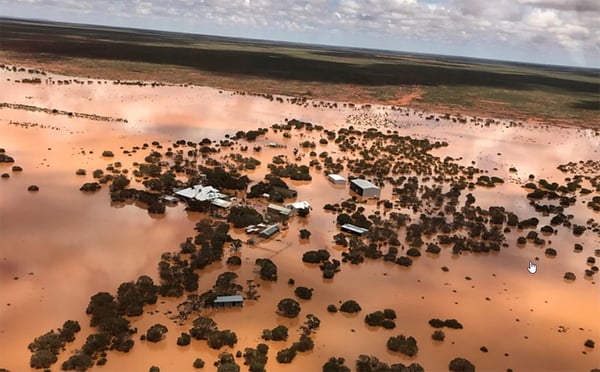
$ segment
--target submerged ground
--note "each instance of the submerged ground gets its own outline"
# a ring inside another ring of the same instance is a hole
[[[277,97],[267,98],[195,86],[139,85],[56,75],[6,66],[0,73],[0,147],[14,162],[0,164],[1,173],[0,224],[0,367],[15,371],[28,370],[31,354],[27,347],[38,336],[62,326],[66,319],[78,321],[82,329],[54,364],[56,370],[83,347],[87,336],[100,331],[85,313],[91,296],[103,290],[117,296],[119,285],[145,275],[164,288],[168,281],[159,272],[158,261],[176,263],[163,252],[178,252],[181,259],[197,263],[196,256],[181,252],[183,241],[198,234],[194,229],[200,220],[226,221],[227,211],[186,212],[184,203],[167,207],[164,214],[148,213],[148,204],[123,197],[109,177],[97,193],[80,192],[81,184],[97,182],[94,171],[130,179],[129,189],[163,188],[146,182],[155,178],[142,165],[159,164],[159,175],[171,174],[181,183],[194,182],[195,170],[222,168],[250,179],[246,188],[224,190],[237,198],[236,203],[264,212],[267,201],[244,193],[273,172],[299,195],[294,200],[307,200],[313,208],[308,217],[291,216],[286,230],[272,238],[231,251],[226,244],[218,261],[191,270],[199,276],[198,289],[175,297],[159,296],[156,304],[144,306],[143,315],[125,317],[138,332],[128,337],[135,342],[129,352],[108,351],[103,370],[147,370],[153,365],[165,370],[191,370],[196,357],[205,360],[208,370],[224,351],[235,353],[263,342],[269,346],[267,370],[320,370],[330,357],[342,357],[353,370],[360,355],[372,356],[388,364],[419,364],[426,370],[446,370],[455,357],[467,358],[480,370],[588,370],[600,367],[598,347],[586,341],[600,341],[600,296],[597,283],[599,237],[598,218],[600,134],[595,130],[424,112],[397,106],[363,106]],[[236,272],[235,285],[226,289],[247,296],[252,282],[260,298],[247,301],[242,309],[200,309],[179,321],[180,304],[191,294],[214,290],[218,275]],[[220,330],[230,329],[238,335],[236,345],[215,350],[204,341],[192,339],[189,346],[178,346],[178,336],[189,331],[198,315],[212,317]],[[347,187],[329,184],[325,173],[334,170],[345,177],[362,176],[382,185],[381,201],[353,199]],[[308,336],[314,343],[312,350],[300,352],[290,364],[277,362],[277,353],[298,341],[307,313],[320,318],[320,326]],[[317,264],[302,262],[305,252],[322,249],[341,263],[340,270],[327,280]],[[396,312],[395,329],[365,325],[366,314],[389,308]],[[389,338],[400,335],[415,337],[419,351],[412,356],[387,348]],[[339,218],[370,226],[373,233],[361,238],[339,235]],[[268,168],[270,164],[304,164],[312,180],[291,180],[286,173]],[[302,306],[297,319],[276,314],[279,300],[292,297]],[[277,267],[277,281],[262,280],[255,264],[257,258],[270,259]],[[262,331],[279,325],[289,327],[289,341],[264,341]],[[156,322],[167,326],[168,332],[158,344],[139,339]],[[463,329],[443,327],[444,341],[432,339],[436,319],[457,319]],[[354,299],[362,308],[358,313],[330,312],[327,306]],[[310,301],[298,298],[294,290],[300,286],[314,289]],[[248,240],[243,228],[229,227],[231,239]],[[527,271],[529,260],[539,265],[535,276]],[[308,240],[299,238],[301,228],[312,232]],[[241,257],[241,265],[231,265],[230,256]],[[208,183],[223,186],[223,179],[209,178]],[[264,127],[253,140],[247,132]],[[245,369],[243,357],[234,361]],[[566,273],[574,274],[575,280],[564,279]]]

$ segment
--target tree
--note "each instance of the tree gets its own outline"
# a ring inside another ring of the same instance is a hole
[[[297,351],[294,347],[290,347],[290,348],[283,349],[278,352],[276,356],[276,359],[278,363],[286,364],[291,363],[296,356],[297,355]]]
[[[197,369],[199,369],[204,368],[205,364],[205,362],[200,358],[196,358],[193,363],[193,367]]]
[[[63,325],[59,333],[60,338],[64,342],[70,342],[74,340],[75,338],[75,334],[79,332],[81,329],[80,325],[78,321],[71,320],[67,320]]]
[[[49,349],[41,349],[32,354],[30,361],[30,366],[37,369],[48,368],[57,361],[57,354],[53,353],[53,351]]]
[[[179,337],[178,337],[177,341],[177,345],[182,346],[186,346],[190,344],[191,340],[191,336],[188,334],[184,332],[183,331]]]
[[[64,362],[61,367],[62,370],[71,370],[84,371],[92,367],[94,362],[91,356],[87,354],[79,352],[69,357],[69,359]]]
[[[385,314],[381,311],[375,311],[377,312],[370,313],[365,316],[365,323],[366,323],[370,326],[381,326],[381,325],[385,318],[384,315]]]
[[[356,301],[352,300],[348,300],[343,303],[340,307],[340,311],[342,312],[351,313],[356,313],[361,311],[361,307],[360,306]]]
[[[289,298],[285,298],[280,301],[277,306],[277,314],[284,317],[293,318],[297,317],[301,310],[300,304],[293,299]]]
[[[387,342],[387,348],[392,351],[400,352],[410,357],[412,357],[416,355],[418,351],[417,342],[415,338],[411,336],[407,337],[400,335],[395,337],[390,337]]]
[[[309,230],[305,229],[301,229],[299,233],[300,239],[309,239],[311,235],[311,232]]]
[[[217,329],[217,323],[212,319],[208,317],[200,316],[193,321],[193,327],[189,331],[191,336],[198,340],[204,340],[208,339],[208,336]]]
[[[277,281],[277,266],[270,259],[264,258],[257,258],[255,262],[260,268],[260,275],[261,279],[269,281]]]
[[[304,286],[300,286],[296,288],[295,291],[296,296],[300,298],[305,300],[309,300],[312,298],[312,294],[313,290],[312,288],[302,287]]]
[[[348,372],[352,371],[346,366],[344,364],[345,361],[344,358],[339,358],[331,357],[323,366],[323,372]]]
[[[321,262],[326,261],[330,258],[330,255],[328,251],[323,249],[320,249],[316,251],[314,250],[308,251],[303,254],[302,261],[306,263],[312,263],[316,264]]]
[[[148,328],[146,335],[146,338],[148,341],[156,343],[162,340],[164,335],[168,332],[168,328],[163,325],[158,323]]]
[[[230,210],[227,220],[233,224],[237,228],[245,227],[251,225],[255,225],[263,222],[263,216],[255,210],[251,208],[243,206],[232,206]]]
[[[273,341],[286,341],[288,337],[288,329],[285,325],[279,325],[274,328],[270,330],[268,329],[263,330],[262,338],[268,341],[272,340]]]
[[[468,360],[463,358],[457,357],[452,360],[449,364],[449,370],[455,372],[474,372],[475,370],[475,366]]]
[[[208,345],[212,348],[217,350],[221,348],[226,345],[230,347],[234,347],[237,342],[237,337],[235,333],[229,330],[222,330],[224,331],[214,330],[208,337]]]
[[[432,336],[431,336],[433,340],[439,341],[443,341],[445,339],[445,335],[443,331],[439,330],[437,330],[433,332]]]

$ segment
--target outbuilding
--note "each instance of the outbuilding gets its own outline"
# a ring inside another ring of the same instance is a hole
[[[327,177],[330,182],[336,185],[345,185],[346,183],[346,179],[343,177],[337,174],[329,174]]]
[[[345,232],[351,233],[357,235],[362,235],[370,230],[351,224],[345,224],[341,226],[341,230]]]
[[[380,196],[380,188],[365,179],[352,179],[350,185],[350,189],[359,195],[363,197],[368,198],[372,197],[379,198]]]
[[[274,204],[269,204],[267,208],[267,211],[271,213],[284,215],[285,216],[289,216],[291,215],[292,211],[291,209],[286,207]]]
[[[262,231],[259,234],[260,237],[263,238],[267,239],[273,236],[280,231],[280,230],[278,225],[271,225],[267,227]]]
[[[242,307],[243,305],[244,300],[242,296],[240,295],[232,295],[228,296],[219,296],[214,300],[213,305],[215,307]]]

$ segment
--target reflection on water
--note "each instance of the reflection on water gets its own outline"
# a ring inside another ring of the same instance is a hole
[[[600,367],[598,351],[582,347],[587,338],[600,342],[600,294],[596,281],[583,279],[586,258],[600,242],[592,233],[577,238],[562,228],[546,245],[558,250],[555,260],[544,256],[543,248],[513,244],[522,233],[515,231],[506,234],[511,245],[498,253],[451,255],[446,247],[439,256],[423,255],[409,269],[378,260],[356,266],[345,263],[333,280],[324,280],[318,267],[302,263],[300,257],[305,250],[325,248],[338,260],[342,250],[330,241],[336,232],[335,215],[321,211],[324,203],[340,202],[348,198],[347,190],[330,185],[323,173],[314,172],[312,182],[289,182],[315,209],[307,220],[293,219],[290,229],[255,247],[243,246],[239,284],[256,277],[253,264],[258,257],[272,257],[279,269],[279,282],[261,284],[258,302],[249,301],[244,308],[211,312],[221,329],[234,329],[239,341],[236,350],[257,345],[262,329],[284,324],[292,330],[288,343],[270,343],[268,370],[288,371],[318,370],[330,356],[342,356],[351,367],[358,354],[372,354],[389,363],[417,361],[428,370],[446,370],[450,359],[460,355],[469,359],[481,370],[585,370]],[[176,250],[203,215],[185,212],[183,205],[167,208],[167,214],[156,219],[134,204],[111,205],[106,187],[94,194],[79,193],[80,184],[92,181],[92,171],[118,160],[128,169],[145,157],[141,150],[126,156],[121,152],[158,139],[166,148],[179,139],[198,141],[205,137],[220,139],[239,130],[262,127],[294,117],[334,128],[362,124],[345,120],[357,110],[308,108],[204,88],[148,87],[105,85],[35,86],[6,82],[7,72],[1,72],[0,101],[128,118],[125,124],[96,122],[31,112],[4,109],[0,111],[0,144],[24,169],[21,175],[10,171],[10,165],[0,164],[0,173],[9,172],[12,178],[0,180],[0,366],[18,371],[29,369],[27,344],[47,330],[58,327],[68,318],[88,324],[84,311],[90,296],[99,291],[115,291],[119,284],[145,274],[157,279],[156,266],[161,252]],[[554,168],[564,162],[599,158],[599,138],[594,131],[565,128],[486,126],[424,120],[417,115],[403,116],[375,107],[371,112],[389,118],[385,124],[375,123],[408,135],[448,141],[450,146],[432,152],[438,156],[460,158],[460,164],[477,166],[505,179],[506,183],[490,190],[478,188],[472,192],[481,207],[501,205],[525,218],[536,215],[519,184],[531,174],[561,183],[566,176]],[[129,354],[110,353],[105,370],[147,370],[150,365],[159,365],[162,370],[190,370],[196,356],[211,364],[219,353],[199,341],[186,348],[176,346],[177,336],[190,327],[167,323],[164,313],[175,308],[177,300],[167,300],[144,310],[151,313],[131,320],[141,333],[158,321],[170,327],[165,341],[155,345],[138,341]],[[297,328],[309,312],[322,319],[312,353],[300,354],[290,366],[276,363],[275,350],[291,345],[298,335]],[[301,319],[283,319],[273,312],[279,299],[295,296],[287,278],[294,278],[297,285],[315,288],[312,301],[301,301]],[[286,149],[263,148],[262,152],[250,154],[263,162],[250,176],[254,182],[263,178],[272,157],[284,151],[291,158],[296,142],[271,132],[257,143],[263,146],[271,141],[289,144]],[[418,339],[419,353],[414,360],[385,350],[388,336],[407,334]],[[373,329],[363,323],[365,313],[390,307],[398,313],[395,330]],[[431,340],[432,329],[427,323],[430,318],[457,318],[465,327],[461,330],[447,330],[444,344]],[[356,316],[327,313],[326,306],[350,299],[358,301],[364,310]],[[219,262],[200,272],[200,292],[209,288],[226,266]],[[579,202],[567,210],[580,225],[595,214]],[[39,123],[59,129],[9,126],[10,121]],[[303,227],[312,232],[309,242],[299,243],[296,234]],[[578,274],[575,283],[565,283],[561,275],[568,270]],[[527,263],[538,258],[538,274],[527,274]],[[102,150],[115,151],[115,159],[100,158]],[[573,243],[584,243],[583,253],[573,253]],[[37,194],[26,191],[31,183],[41,187]],[[384,187],[381,198],[391,198],[390,187]],[[87,169],[87,176],[75,176],[77,168]],[[242,231],[236,230],[233,238],[247,239]],[[538,216],[542,227],[551,217]],[[367,203],[368,213],[376,209],[375,203]],[[73,347],[81,347],[84,337],[80,336]],[[490,349],[488,353],[479,352],[481,345]],[[334,148],[321,145],[316,152]],[[568,327],[568,332],[558,332],[559,326]]]

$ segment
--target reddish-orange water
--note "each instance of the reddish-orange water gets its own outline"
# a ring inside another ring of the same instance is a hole
[[[112,207],[106,187],[93,195],[79,192],[80,185],[92,180],[92,171],[117,160],[131,170],[133,162],[144,159],[141,151],[127,157],[121,151],[156,140],[166,147],[176,140],[222,139],[224,135],[296,118],[334,129],[349,125],[362,126],[368,116],[373,122],[364,126],[385,126],[402,134],[449,141],[449,147],[433,151],[438,156],[462,157],[461,164],[478,166],[508,181],[492,190],[477,189],[473,192],[480,206],[502,205],[523,217],[536,216],[515,181],[525,180],[530,173],[560,182],[566,177],[554,168],[564,162],[599,158],[600,139],[594,132],[568,128],[484,126],[426,121],[416,115],[403,116],[376,106],[358,122],[350,117],[361,110],[303,107],[198,87],[144,87],[103,84],[58,86],[14,84],[19,74],[0,72],[0,101],[126,118],[128,123],[93,121],[19,110],[0,109],[0,144],[25,170],[21,173],[10,172],[10,165],[0,164],[0,173],[11,173],[10,179],[0,179],[0,367],[15,371],[29,370],[29,341],[71,318],[86,326],[72,346],[62,353],[54,369],[58,370],[73,348],[80,348],[89,330],[85,308],[91,295],[99,291],[114,292],[119,284],[145,274],[157,279],[157,265],[161,252],[176,250],[185,237],[194,235],[193,226],[201,215],[185,213],[182,205],[168,208],[165,216],[155,218],[133,205]],[[346,263],[333,280],[323,280],[319,268],[299,260],[305,250],[325,248],[338,260],[342,253],[330,239],[336,231],[335,216],[322,210],[322,205],[348,199],[348,189],[331,186],[322,173],[314,172],[312,182],[289,182],[299,192],[298,200],[308,200],[315,208],[307,220],[293,218],[288,230],[254,247],[244,245],[238,283],[254,278],[261,284],[259,301],[247,301],[244,308],[208,312],[222,328],[235,330],[239,341],[233,351],[257,345],[262,329],[284,324],[292,329],[289,342],[270,342],[269,371],[317,371],[330,356],[342,356],[351,367],[359,354],[372,354],[389,363],[418,361],[427,370],[446,370],[450,360],[459,355],[472,361],[479,370],[577,371],[600,367],[600,351],[582,346],[587,338],[600,343],[600,293],[596,282],[582,277],[586,259],[600,244],[598,236],[588,232],[577,239],[565,230],[550,238],[559,255],[548,259],[541,248],[511,246],[498,253],[452,256],[446,249],[438,257],[426,254],[416,260],[410,269],[378,260],[355,266]],[[210,371],[219,353],[196,341],[188,347],[176,346],[176,338],[190,326],[173,324],[163,313],[174,309],[179,300],[165,299],[131,322],[142,332],[157,321],[170,327],[165,340],[157,344],[138,341],[130,353],[109,352],[107,365],[96,369],[111,371],[144,371],[155,364],[165,371],[192,370],[192,360],[201,356]],[[275,362],[276,351],[291,344],[298,336],[297,328],[308,313],[316,314],[323,322],[314,337],[315,349],[286,366]],[[299,319],[284,319],[275,314],[276,303],[283,297],[296,297],[286,279],[294,277],[296,284],[315,288],[311,301],[300,300],[302,311]],[[283,149],[266,148],[254,154],[263,164],[248,175],[255,181],[262,179],[273,156],[283,153],[292,159],[292,150],[303,138],[284,139],[280,133],[271,133],[257,143],[277,142],[289,145]],[[412,335],[418,340],[419,354],[413,359],[385,350],[388,337],[399,334]],[[395,330],[374,329],[364,324],[364,314],[389,307],[398,313]],[[271,257],[280,270],[278,283],[266,283],[257,279],[253,263],[257,257]],[[444,343],[432,341],[429,318],[457,318],[465,327],[461,330],[447,330]],[[356,316],[327,313],[326,306],[349,299],[357,300],[364,310]],[[219,262],[200,272],[200,292],[211,287],[217,275],[228,268]],[[578,224],[600,216],[579,203],[569,209]],[[313,232],[309,242],[299,242],[296,232],[303,227]],[[39,123],[53,128],[10,126],[10,121]],[[539,256],[537,275],[527,273],[527,263]],[[577,281],[568,284],[561,277],[566,270],[577,273]],[[575,242],[585,243],[583,253],[571,252]],[[117,156],[111,160],[100,156],[103,150],[112,150]],[[26,190],[31,183],[41,187],[37,194]],[[335,151],[332,145],[319,145],[318,151]],[[77,168],[86,168],[88,176],[75,176]],[[374,119],[380,115],[390,118],[388,125]],[[246,240],[244,232],[235,230],[233,236]],[[391,190],[385,187],[381,198],[390,198]],[[510,243],[520,234],[507,233]],[[551,217],[540,217],[542,227]],[[488,354],[478,350],[483,345],[489,349]],[[518,173],[507,171],[514,165]],[[569,329],[558,333],[560,325]]]

